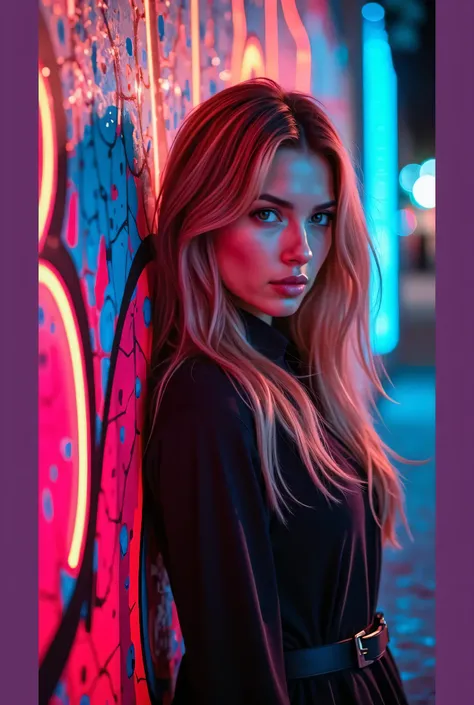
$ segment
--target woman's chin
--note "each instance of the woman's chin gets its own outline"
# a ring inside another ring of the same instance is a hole
[[[264,301],[259,305],[254,305],[254,309],[259,311],[263,315],[273,318],[286,317],[290,316],[297,312],[302,302],[302,297],[297,299],[282,299],[274,301]]]
[[[271,309],[273,310],[268,314],[274,317],[285,317],[290,316],[296,313],[301,305],[303,297],[296,298],[284,298],[272,304]]]
[[[234,303],[239,307],[261,318],[272,318],[287,317],[292,315],[297,312],[303,300],[303,296],[287,298],[281,297],[273,299],[263,298],[260,301],[256,296],[255,300],[250,301],[246,301],[240,297],[234,296]]]

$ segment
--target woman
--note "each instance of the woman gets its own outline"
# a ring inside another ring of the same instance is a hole
[[[381,390],[368,341],[369,242],[352,166],[334,127],[312,97],[285,92],[272,80],[255,79],[224,90],[191,112],[175,139],[163,177],[156,242],[157,275],[155,298],[152,422],[144,466],[146,499],[169,576],[186,648],[176,686],[174,705],[379,705],[406,704],[397,668],[386,646],[387,632],[383,619],[376,617],[383,540],[395,545],[395,514],[403,509],[400,482],[373,427],[369,411],[371,388]],[[364,630],[375,634],[363,640]]]

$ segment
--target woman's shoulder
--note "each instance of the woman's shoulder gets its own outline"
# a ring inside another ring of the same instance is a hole
[[[207,391],[218,396],[228,393],[233,386],[231,382],[221,366],[214,360],[204,355],[195,354],[186,358],[173,372],[166,386],[166,392],[167,396],[171,396],[176,393],[181,392],[187,396],[189,400],[201,400],[203,396],[203,392]]]
[[[244,401],[238,384],[234,384],[221,366],[214,360],[204,355],[194,355],[185,359],[173,372],[165,387],[160,404],[159,414],[169,418],[177,413],[195,413],[199,419],[199,413],[207,416],[216,414],[235,415],[243,420],[248,421],[250,411]]]

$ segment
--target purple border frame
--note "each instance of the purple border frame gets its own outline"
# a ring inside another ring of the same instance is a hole
[[[474,88],[470,69],[474,64],[474,47],[471,34],[474,26],[474,5],[471,0],[437,0],[437,94],[436,98],[438,183],[437,302],[437,579],[437,645],[436,704],[469,703],[472,697],[472,665],[474,661],[474,641],[470,633],[474,625],[474,554],[469,523],[474,495],[474,417],[472,393],[474,386],[474,319],[471,306],[474,241],[470,216],[472,197],[474,150]],[[0,261],[0,299],[2,306],[2,328],[8,343],[0,346],[0,383],[2,406],[0,430],[0,463],[2,470],[0,525],[3,576],[0,585],[0,603],[3,607],[1,632],[7,636],[2,645],[2,702],[30,705],[37,701],[37,357],[37,134],[36,122],[37,108],[37,2],[6,3],[2,10],[4,36],[0,47],[4,77],[3,93],[14,97],[0,113],[4,168],[1,175],[2,232],[9,242]]]
[[[474,627],[474,551],[472,546],[473,530],[472,526],[474,489],[474,318],[472,311],[473,289],[474,236],[472,222],[474,143],[472,128],[474,121],[474,82],[470,75],[474,60],[472,33],[474,26],[474,5],[471,0],[438,0],[436,18],[436,104],[437,138],[436,150],[438,187],[437,192],[437,332],[436,336],[437,376],[437,549],[436,583],[437,667],[436,679],[437,705],[473,702],[474,641],[470,632]]]
[[[2,163],[0,193],[2,218],[1,229],[3,248],[0,260],[0,297],[2,329],[0,351],[0,401],[1,405],[0,440],[0,465],[1,471],[0,518],[1,567],[0,592],[1,618],[0,701],[17,705],[31,705],[37,702],[38,636],[37,493],[38,441],[37,416],[38,384],[37,349],[38,344],[37,275],[38,184],[37,145],[38,80],[37,76],[38,44],[37,0],[17,3],[3,3],[1,12],[3,33],[0,49],[3,79],[1,95],[6,97],[0,110],[0,133],[2,137]]]

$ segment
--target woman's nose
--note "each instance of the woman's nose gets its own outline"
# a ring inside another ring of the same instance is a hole
[[[301,266],[308,263],[312,259],[313,255],[308,240],[305,228],[303,225],[294,225],[288,234],[289,236],[287,246],[284,251],[286,261],[293,261]]]

